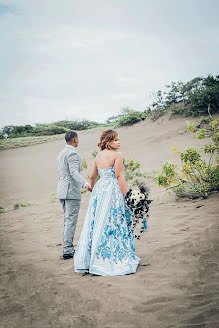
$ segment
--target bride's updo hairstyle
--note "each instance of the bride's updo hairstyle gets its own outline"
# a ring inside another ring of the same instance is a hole
[[[100,137],[99,144],[98,142],[98,147],[101,149],[99,150],[110,149],[110,142],[111,142],[116,139],[117,136],[118,138],[118,132],[115,131],[110,129],[107,129],[103,131]]]

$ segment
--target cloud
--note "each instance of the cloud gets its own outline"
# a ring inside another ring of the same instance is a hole
[[[173,80],[189,80],[195,76],[218,73],[218,64],[217,55],[219,48],[217,35],[219,28],[216,16],[218,4],[212,0],[211,5],[206,1],[186,0],[182,3],[158,0],[151,2],[140,0],[135,4],[130,0],[110,1],[66,0],[64,4],[57,0],[38,1],[18,0],[5,0],[0,7],[1,52],[0,57],[1,68],[0,85],[3,96],[0,97],[1,114],[0,119],[2,125],[31,123],[60,120],[66,117],[81,117],[101,121],[119,112],[121,107],[128,106],[142,110],[151,100],[151,92],[161,89]]]

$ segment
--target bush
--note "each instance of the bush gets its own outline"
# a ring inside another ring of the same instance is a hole
[[[182,114],[186,116],[199,116],[204,114],[208,114],[215,113],[219,111],[219,76],[215,77],[209,74],[206,78],[197,77],[185,83],[178,84],[173,82],[170,90],[168,94],[169,95],[173,94],[174,92],[178,94],[180,100],[183,101],[183,106],[177,110],[176,107],[172,107],[172,113],[178,113]],[[172,103],[176,103],[173,97],[172,99]]]
[[[35,128],[30,125],[20,126],[5,126],[0,132],[0,139],[9,138],[27,137],[32,136],[47,136],[54,135],[63,134],[70,130],[84,130],[96,127],[100,125],[99,123],[91,121],[85,120],[81,120],[83,121],[60,121],[55,123],[47,124],[36,124]]]
[[[80,130],[84,130],[93,128],[99,126],[100,124],[96,122],[87,120],[77,120],[75,121],[60,121],[55,123],[55,125],[59,126],[64,127],[67,129],[79,131]]]
[[[28,201],[26,202],[18,202],[13,205],[13,207],[15,210],[20,208],[21,207],[26,207],[30,206],[34,204],[32,201]]]
[[[6,209],[4,207],[0,206],[0,214],[5,213]]]
[[[171,115],[180,114],[181,114],[181,108],[176,104],[171,104],[169,108],[171,112]]]
[[[193,117],[207,114],[211,117],[211,113],[215,113],[219,111],[219,76],[208,75],[208,76],[204,78],[200,77],[193,78],[192,80],[185,83],[181,81],[175,82],[171,82],[171,84],[166,86],[168,89],[168,91],[163,93],[159,90],[155,95],[154,93],[155,101],[148,107],[158,112],[154,115],[154,119],[157,119],[162,111],[166,109],[170,109],[172,115],[177,114],[181,114],[185,116],[193,116]]]
[[[145,181],[146,173],[147,172],[142,171],[140,167],[141,166],[139,161],[135,161],[131,159],[125,160],[127,159],[123,158],[124,172],[124,176],[127,183],[130,188],[141,183]]]
[[[197,197],[207,198],[211,193],[219,191],[219,128],[219,119],[218,119],[210,123],[214,134],[211,136],[212,143],[205,145],[203,150],[195,147],[188,147],[182,152],[177,151],[176,147],[171,150],[176,154],[179,154],[182,164],[181,168],[178,169],[177,165],[172,164],[169,162],[164,162],[162,166],[162,171],[154,178],[159,187],[164,187],[167,189],[172,189],[178,198],[184,197],[193,198],[199,198]],[[207,130],[203,129],[200,129],[196,131],[195,135],[197,139],[201,139],[205,138]],[[186,127],[187,131],[195,132],[197,126],[187,121]],[[203,158],[202,153],[205,153],[211,155],[208,162]]]
[[[207,135],[207,130],[205,129],[200,129],[196,132],[195,137],[200,140],[206,137]]]
[[[35,127],[33,133],[34,135],[39,136],[43,136],[54,135],[66,133],[69,130],[64,127],[59,126],[55,125],[50,125],[45,127],[46,126]]]
[[[87,168],[87,164],[86,159],[82,159],[81,162],[80,168],[81,172],[82,170]]]
[[[151,112],[151,116],[150,116],[153,121],[157,120],[160,116],[164,115],[165,111],[164,110],[156,109],[158,110],[154,110]]]
[[[1,131],[1,139],[6,138],[13,138],[27,136],[31,135],[32,131],[33,131],[33,127],[30,125],[26,125],[22,126],[5,126]]]
[[[97,151],[96,149],[92,151],[92,157],[95,158],[96,158],[96,157],[98,153],[98,149]]]
[[[195,132],[197,127],[195,122],[192,122],[186,121],[186,131],[189,132]]]
[[[132,111],[122,117],[118,120],[116,125],[119,126],[123,126],[132,125],[138,122],[143,120],[147,117],[146,113],[142,112],[134,111]]]
[[[205,124],[210,123],[213,119],[209,116],[201,116],[199,120],[200,125],[201,124]]]
[[[147,113],[148,113],[153,121],[157,120],[158,118],[164,114],[165,110],[167,107],[167,103],[164,97],[164,95],[161,90],[160,90],[155,93],[153,93],[153,96],[154,100],[150,106],[148,106],[148,109],[144,112]]]

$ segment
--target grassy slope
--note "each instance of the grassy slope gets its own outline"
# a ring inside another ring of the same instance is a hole
[[[57,135],[47,136],[43,136],[23,137],[15,138],[1,139],[0,142],[0,150],[23,147],[29,146],[37,144],[41,144],[49,141],[58,140],[63,140],[65,134],[59,134]],[[105,126],[100,126],[92,129],[76,131],[77,133],[81,134],[89,132],[95,132],[98,130],[105,128],[113,128],[110,126],[103,125]]]

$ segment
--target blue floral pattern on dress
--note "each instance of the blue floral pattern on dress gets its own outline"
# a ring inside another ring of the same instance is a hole
[[[100,178],[96,183],[93,189],[88,208],[80,238],[75,252],[74,263],[76,272],[88,272],[101,275],[121,275],[135,272],[137,268],[140,259],[135,255],[134,234],[129,223],[132,221],[131,213],[125,203],[124,196],[120,188],[115,175],[114,167],[110,167],[105,169],[99,169]]]

